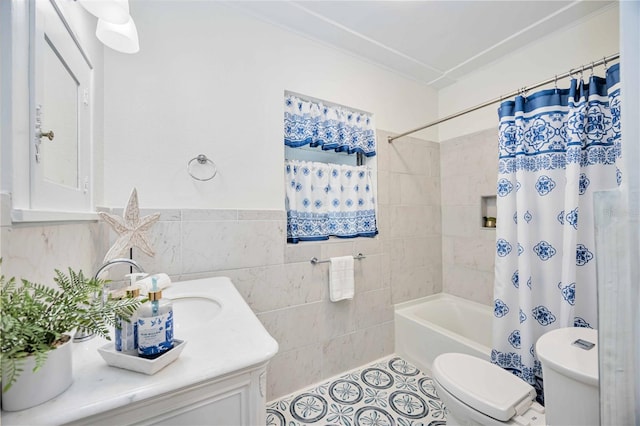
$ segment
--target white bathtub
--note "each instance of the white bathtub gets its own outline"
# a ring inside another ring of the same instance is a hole
[[[434,295],[395,305],[395,352],[421,369],[431,370],[432,361],[440,354],[450,352],[457,352],[464,353],[490,360],[493,309],[489,306],[444,293]]]

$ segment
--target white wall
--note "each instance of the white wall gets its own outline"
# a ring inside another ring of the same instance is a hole
[[[619,28],[618,5],[616,3],[610,7],[593,15],[569,28],[549,35],[470,74],[456,83],[439,91],[439,116],[443,117],[496,98],[528,85],[532,85],[579,66],[609,55],[619,52]],[[496,104],[439,125],[439,138],[441,142],[460,136],[497,126],[497,109],[500,104]],[[568,87],[568,80],[563,80],[558,83],[559,87]],[[598,75],[604,75],[603,68],[599,67],[595,70]],[[586,76],[591,71],[585,71]]]
[[[217,2],[179,1],[131,1],[131,13],[139,30],[141,51],[132,57],[105,50],[105,189],[103,205],[120,206],[124,204],[132,187],[137,187],[141,204],[145,207],[284,209],[282,124],[283,120],[283,92],[288,90],[350,106],[373,113],[377,128],[400,132],[436,117],[436,91],[364,61],[245,15],[233,8]],[[214,180],[204,183],[196,182],[187,175],[185,168],[188,161],[203,152],[217,163],[218,173]]]

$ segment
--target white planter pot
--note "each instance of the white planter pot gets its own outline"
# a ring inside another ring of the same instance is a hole
[[[17,411],[33,407],[49,400],[64,392],[72,383],[72,338],[54,350],[50,351],[44,365],[34,374],[35,359],[29,356],[22,365],[23,370],[16,381],[7,392],[2,392],[2,410],[9,411]],[[6,383],[3,377],[3,384]]]

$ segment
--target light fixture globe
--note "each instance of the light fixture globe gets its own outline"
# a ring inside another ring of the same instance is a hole
[[[126,23],[121,25],[115,24],[99,19],[96,30],[96,36],[103,44],[119,52],[132,54],[139,52],[139,42],[137,29],[133,20],[130,16],[129,19]]]
[[[129,5],[128,0],[79,0],[80,4],[90,13],[98,18],[111,23],[121,25],[126,23],[130,19],[129,12]]]

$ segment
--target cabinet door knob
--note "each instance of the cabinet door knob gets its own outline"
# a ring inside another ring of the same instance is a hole
[[[50,141],[54,139],[54,133],[51,129],[49,132],[43,133],[45,132],[40,132],[40,138],[47,137]]]

